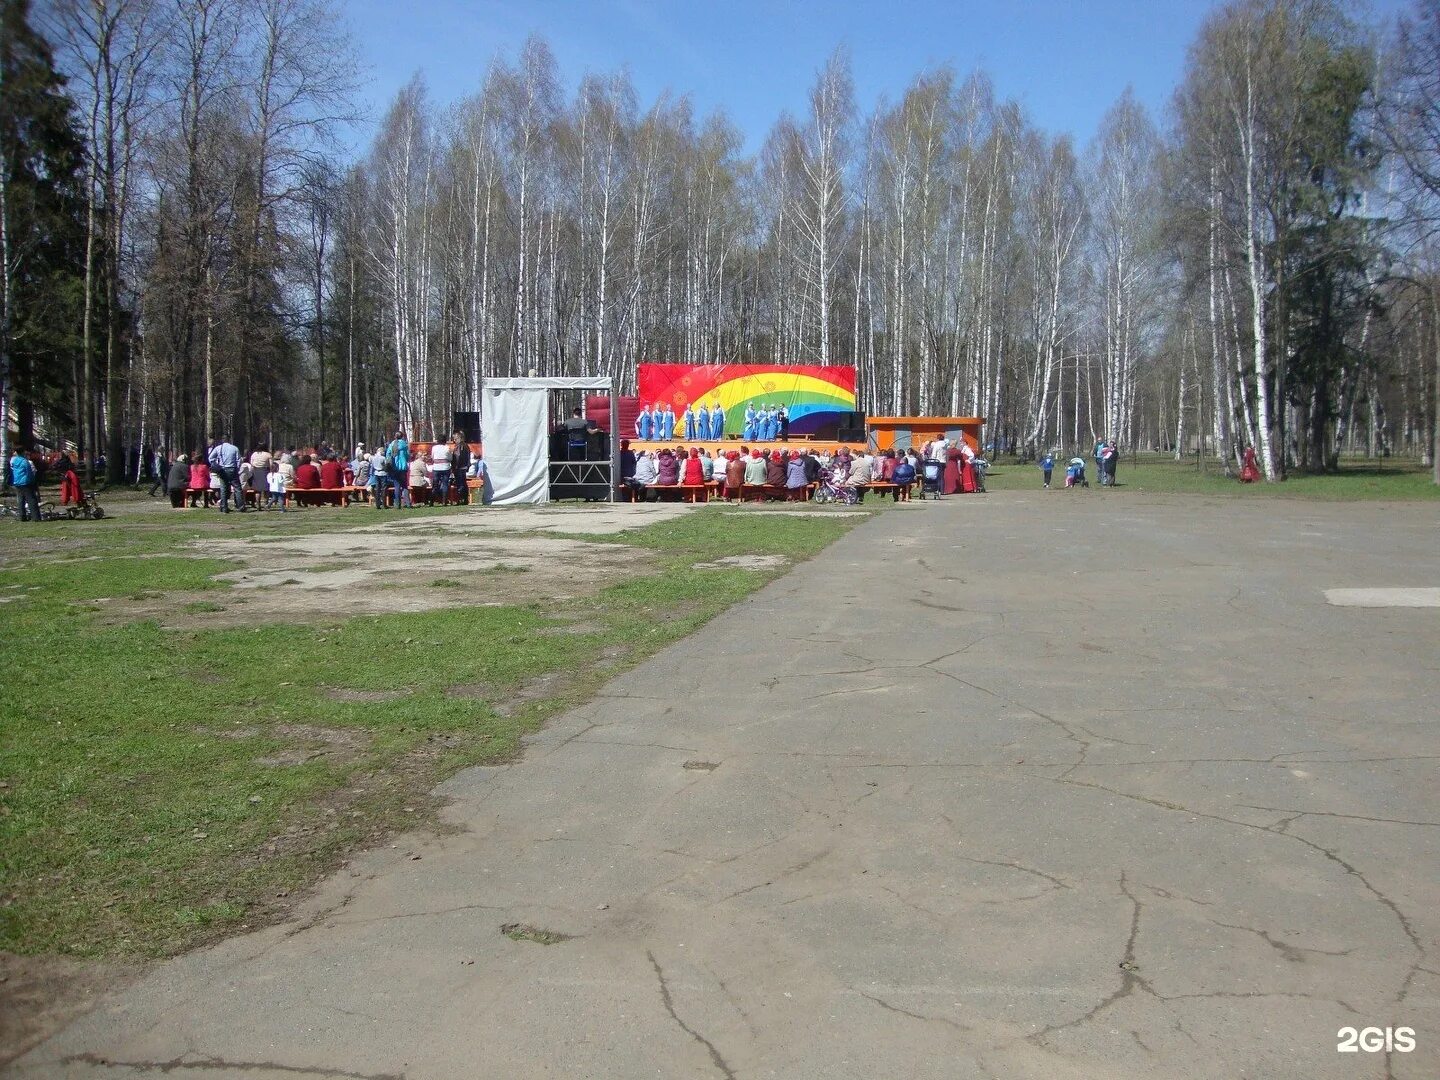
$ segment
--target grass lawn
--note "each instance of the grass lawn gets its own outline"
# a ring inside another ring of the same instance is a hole
[[[226,931],[280,917],[299,893],[337,865],[347,851],[427,819],[434,809],[426,792],[462,766],[512,759],[525,735],[623,669],[697,628],[783,570],[697,569],[694,564],[737,554],[783,554],[792,562],[815,554],[862,518],[798,517],[707,509],[604,540],[635,548],[635,574],[563,605],[454,606],[419,612],[337,619],[327,625],[268,624],[219,629],[164,629],[153,621],[107,622],[102,598],[143,598],[201,591],[216,599],[189,599],[184,611],[218,611],[230,587],[212,576],[234,566],[205,556],[205,539],[263,535],[268,540],[377,523],[381,516],[361,510],[280,515],[152,514],[147,509],[96,522],[52,523],[41,534],[14,523],[0,524],[0,648],[7,659],[0,713],[0,950],[88,957],[150,957],[175,953]]]
[[[1193,458],[1181,463],[1164,454],[1122,455],[1117,471],[1118,486],[1132,491],[1223,495],[1250,498],[1308,498],[1328,501],[1440,499],[1440,487],[1432,483],[1430,468],[1414,460],[1344,459],[1339,474],[1293,474],[1284,482],[1245,484],[1225,477],[1215,461],[1207,459],[1202,469]],[[1015,463],[1003,455],[986,475],[988,491],[1035,490],[1041,487],[1041,471],[1032,463]],[[1057,460],[1051,487],[1063,488],[1064,460]],[[1095,464],[1087,458],[1087,476],[1093,489],[1099,488]]]

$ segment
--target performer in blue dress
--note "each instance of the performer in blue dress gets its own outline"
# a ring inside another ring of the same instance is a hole
[[[669,402],[664,405],[660,423],[660,436],[662,440],[668,441],[674,438],[676,426],[676,417]]]
[[[760,415],[760,432],[759,437],[760,441],[772,441],[775,437],[773,409],[768,404],[762,407]]]
[[[691,404],[687,403],[681,417],[683,434],[683,437],[687,442],[695,440],[695,414],[691,406]]]
[[[642,441],[649,441],[654,431],[654,420],[651,414],[649,404],[643,406],[636,420],[636,437]]]
[[[724,436],[724,428],[725,414],[717,398],[713,403],[710,415],[710,439],[715,440],[722,440]]]
[[[708,409],[702,401],[699,406],[696,412],[695,426],[698,439],[708,439],[712,437],[710,433],[710,417]]]
[[[757,414],[753,404],[747,404],[744,416],[744,425],[742,431],[743,438],[748,442],[756,439],[757,423]]]

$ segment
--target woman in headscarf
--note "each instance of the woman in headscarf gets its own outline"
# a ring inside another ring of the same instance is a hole
[[[1243,465],[1239,477],[1241,483],[1253,483],[1259,481],[1261,477],[1256,454],[1253,446],[1245,446],[1243,453]]]
[[[704,486],[703,467],[697,450],[692,448],[684,462],[683,483],[688,486]]]
[[[766,466],[766,485],[775,488],[783,488],[786,484],[786,472],[781,453],[776,451],[771,454]]]
[[[805,501],[805,491],[808,485],[806,461],[803,455],[797,454],[791,457],[786,467],[786,476],[787,498],[791,501]]]
[[[674,454],[667,448],[659,452],[657,463],[657,484],[663,486],[672,486],[679,483],[679,465]]]
[[[736,451],[729,451],[727,455],[727,464],[725,470],[725,498],[730,499],[738,499],[741,495],[746,469],[745,462]]]
[[[753,451],[745,467],[744,482],[746,486],[762,487],[766,481],[766,463],[759,449]]]
[[[635,467],[633,477],[628,481],[634,499],[638,500],[643,497],[648,497],[647,487],[655,483],[657,479],[657,469],[655,460],[647,451],[641,450],[635,455]]]
[[[974,464],[975,453],[968,443],[962,442],[958,450],[961,461],[961,493],[973,493],[977,491],[979,486]]]

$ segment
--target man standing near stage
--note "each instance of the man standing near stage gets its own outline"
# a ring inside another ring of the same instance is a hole
[[[208,453],[207,460],[212,471],[219,477],[221,487],[220,506],[223,513],[230,513],[230,500],[233,495],[237,509],[243,512],[247,509],[239,484],[240,451],[229,439],[228,435],[222,435]]]

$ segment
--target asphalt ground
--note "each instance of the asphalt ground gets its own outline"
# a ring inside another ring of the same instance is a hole
[[[359,857],[322,887],[298,919],[164,964],[12,1065],[7,1075],[26,1078],[581,1077],[1423,1078],[1440,1074],[1440,736],[1437,732],[1440,609],[1387,605],[1440,584],[1436,510],[1427,506],[1149,497],[1120,490],[970,496],[882,514],[685,640],[611,682],[597,699],[552,723],[513,766],[468,770],[444,786],[453,833],[413,835]],[[1398,589],[1362,606],[1326,600],[1337,589]],[[1393,1028],[1413,1028],[1415,1049],[1401,1053]],[[1355,1027],[1354,1053],[1336,1049]]]

